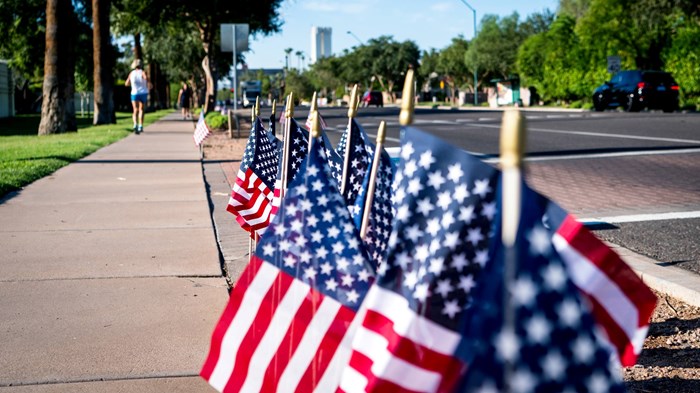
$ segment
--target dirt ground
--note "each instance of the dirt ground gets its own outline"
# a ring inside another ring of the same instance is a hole
[[[642,353],[635,366],[623,369],[623,376],[629,392],[638,393],[656,392],[673,393],[700,393],[700,309],[660,293],[656,292],[659,299]],[[208,160],[221,160],[230,179],[234,178],[247,141],[250,122],[242,121],[241,126],[241,137],[237,138],[235,129],[233,140],[225,131],[214,131],[203,145],[204,158]]]

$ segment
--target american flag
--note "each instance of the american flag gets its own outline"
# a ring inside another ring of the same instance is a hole
[[[309,133],[298,125],[298,123],[292,118],[290,118],[290,149],[287,170],[287,185],[291,184],[302,163],[306,157],[308,152],[308,141]],[[275,215],[282,201],[282,185],[283,181],[282,176],[283,172],[282,168],[283,164],[282,155],[283,151],[279,149],[279,165],[274,186],[274,193],[272,203],[272,214]]]
[[[380,154],[375,188],[369,215],[368,229],[363,242],[374,265],[378,266],[386,262],[387,245],[393,222],[392,205],[392,193],[393,173],[390,157],[383,148]],[[353,205],[349,206],[353,219],[358,229],[361,229],[362,219],[365,211],[364,206],[366,202],[370,179],[370,171],[367,171],[358,195]],[[373,163],[369,162],[370,169]],[[372,161],[377,158],[373,156]]]
[[[341,383],[341,389],[346,392],[394,391],[423,392],[449,391],[458,380],[464,363],[454,356],[461,339],[460,325],[481,271],[489,259],[488,239],[496,209],[495,192],[498,173],[494,168],[432,136],[412,128],[406,128],[402,136],[401,158],[394,183],[398,186],[394,195],[396,211],[386,264],[379,267],[377,283],[370,290],[365,300],[366,315],[353,341],[353,353]]]
[[[351,120],[352,134],[352,138],[349,143],[350,157],[348,172],[347,186],[344,196],[348,205],[352,205],[357,197],[365,177],[365,174],[370,170],[372,157],[376,146],[371,142],[369,137],[361,125],[352,118]],[[342,184],[343,169],[342,164],[345,156],[345,152],[348,147],[348,129],[341,136],[341,138],[336,149],[337,154],[340,158],[341,166],[334,171],[334,175],[338,181],[338,184]]]
[[[329,127],[328,126],[325,120],[321,115],[320,112],[316,111],[319,117],[319,122],[322,130],[324,130]],[[305,124],[306,127],[309,131],[312,127],[312,123],[313,119],[312,118],[312,113],[314,113],[310,111],[307,117]]]
[[[199,119],[195,128],[193,136],[194,142],[196,146],[200,146],[203,141],[210,135],[210,131],[207,126],[205,122],[205,118],[204,113],[200,113]]]
[[[595,321],[588,308],[581,298],[580,292],[568,276],[567,268],[552,245],[551,236],[543,224],[543,218],[548,200],[523,186],[521,217],[516,245],[508,250],[500,244],[494,244],[495,259],[487,265],[481,278],[484,283],[476,288],[473,299],[474,306],[469,309],[464,334],[465,339],[460,351],[468,365],[461,391],[478,392],[624,392],[625,389],[604,339],[596,335]],[[512,267],[512,281],[505,283],[504,272],[506,264]]]
[[[633,366],[641,352],[649,327],[650,320],[657,301],[655,294],[646,286],[638,275],[612,250],[573,217],[553,202],[549,201],[547,211],[545,225],[550,232],[554,246],[567,267],[571,279],[588,300],[596,320],[606,333],[607,338],[616,350],[620,363],[624,366]]]
[[[209,355],[200,373],[216,390],[230,392],[268,392],[275,391],[298,392],[332,392],[336,390],[342,372],[350,355],[350,341],[360,319],[355,317],[366,293],[374,279],[374,273],[365,256],[359,237],[325,160],[321,139],[317,137],[309,155],[286,194],[278,214],[260,239],[255,255],[232,291],[229,302],[213,334]]]
[[[269,134],[262,126],[260,119],[255,120],[237,176],[236,182],[233,186],[227,209],[231,213],[235,215],[237,221],[243,229],[251,233],[252,237],[268,226],[271,217],[273,188],[278,166],[278,160],[277,143],[269,138]]]

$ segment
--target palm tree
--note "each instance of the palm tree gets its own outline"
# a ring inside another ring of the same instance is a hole
[[[94,69],[93,73],[94,95],[94,111],[93,124],[108,124],[116,122],[113,99],[112,62],[110,38],[110,14],[111,0],[92,0],[93,14],[93,61]]]
[[[296,51],[295,54],[297,56],[298,62],[298,68],[301,72],[301,57],[303,54],[303,52],[301,51]]]
[[[285,54],[285,69],[288,69],[289,67],[289,55],[292,53],[293,49],[294,48],[287,48],[284,50]]]

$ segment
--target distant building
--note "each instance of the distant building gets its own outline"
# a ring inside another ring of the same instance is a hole
[[[331,45],[332,28],[328,27],[319,27],[313,26],[311,29],[311,40],[310,63],[313,64],[319,59],[331,56],[332,52]]]
[[[0,60],[0,118],[11,117],[15,116],[14,97],[14,88],[12,74],[7,61]]]

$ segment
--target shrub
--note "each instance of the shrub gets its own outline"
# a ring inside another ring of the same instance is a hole
[[[217,111],[212,111],[205,116],[205,121],[209,128],[213,130],[222,130],[228,128],[228,117],[223,115]]]

